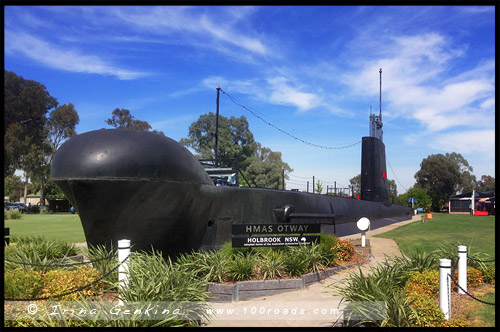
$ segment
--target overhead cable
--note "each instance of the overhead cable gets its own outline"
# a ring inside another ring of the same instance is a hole
[[[362,142],[360,141],[356,142],[356,143],[345,146],[336,147],[326,146],[316,144],[308,142],[289,133],[288,132],[265,120],[254,111],[251,109],[235,101],[233,97],[226,92],[221,89],[220,91],[224,94],[227,95],[230,100],[236,105],[242,108],[247,111],[260,120],[270,126],[282,133],[285,134],[294,139],[310,146],[316,147],[324,149],[334,150],[350,148]]]

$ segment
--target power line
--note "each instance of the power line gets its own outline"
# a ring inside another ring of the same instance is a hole
[[[305,144],[315,147],[332,150],[343,149],[350,148],[362,142],[360,141],[359,141],[353,144],[345,146],[337,147],[333,147],[320,145],[308,142],[289,133],[288,132],[265,120],[254,111],[251,109],[235,101],[233,97],[226,92],[222,90],[220,90],[223,94],[227,95],[232,102],[236,105],[243,108],[243,109],[247,111],[260,120],[270,126],[274,128],[280,132],[287,135],[292,138]]]
[[[394,177],[398,183],[402,186],[406,193],[407,190],[408,192],[408,189],[404,186],[402,184],[398,179],[394,171],[393,170],[391,165],[387,157],[386,158],[387,162],[394,176]]]
[[[294,177],[302,179],[311,179],[312,177],[313,176],[308,177],[304,177],[291,174],[292,173],[288,173],[288,175]]]

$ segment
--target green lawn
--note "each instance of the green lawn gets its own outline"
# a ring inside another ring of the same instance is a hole
[[[52,214],[23,214],[21,220],[5,220],[5,227],[9,227],[11,236],[38,235],[53,239],[63,240],[70,243],[81,242],[85,242],[85,237],[79,216],[77,214],[65,213],[54,213]]]
[[[428,220],[424,223],[416,222],[403,226],[389,232],[376,235],[378,237],[390,238],[396,241],[400,249],[403,253],[407,253],[409,249],[418,249],[427,252],[437,249],[439,243],[454,243],[459,241],[464,245],[470,244],[468,251],[472,253],[482,252],[488,254],[491,258],[495,257],[495,216],[478,216],[466,215],[444,214],[432,213],[433,219]]]

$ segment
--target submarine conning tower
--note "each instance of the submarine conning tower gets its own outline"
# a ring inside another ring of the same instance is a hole
[[[362,138],[361,178],[361,200],[380,202],[388,202],[387,177],[385,147],[383,142],[382,119],[381,101],[382,69],[380,69],[380,106],[379,115],[372,114],[370,110],[370,136]]]

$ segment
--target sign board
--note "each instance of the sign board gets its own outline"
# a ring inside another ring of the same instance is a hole
[[[317,223],[234,223],[232,226],[232,247],[268,247],[287,246],[310,245],[314,242],[320,243],[320,235],[305,235],[303,234],[320,233],[321,229],[321,224]]]
[[[287,236],[272,235],[268,236],[254,236],[244,237],[246,236],[234,237],[232,239],[232,247],[268,247],[287,246],[310,245],[314,242],[319,243],[320,239],[320,235],[295,235]]]
[[[322,226],[318,223],[236,223],[232,225],[232,234],[291,234],[314,233],[320,233],[320,228]]]

